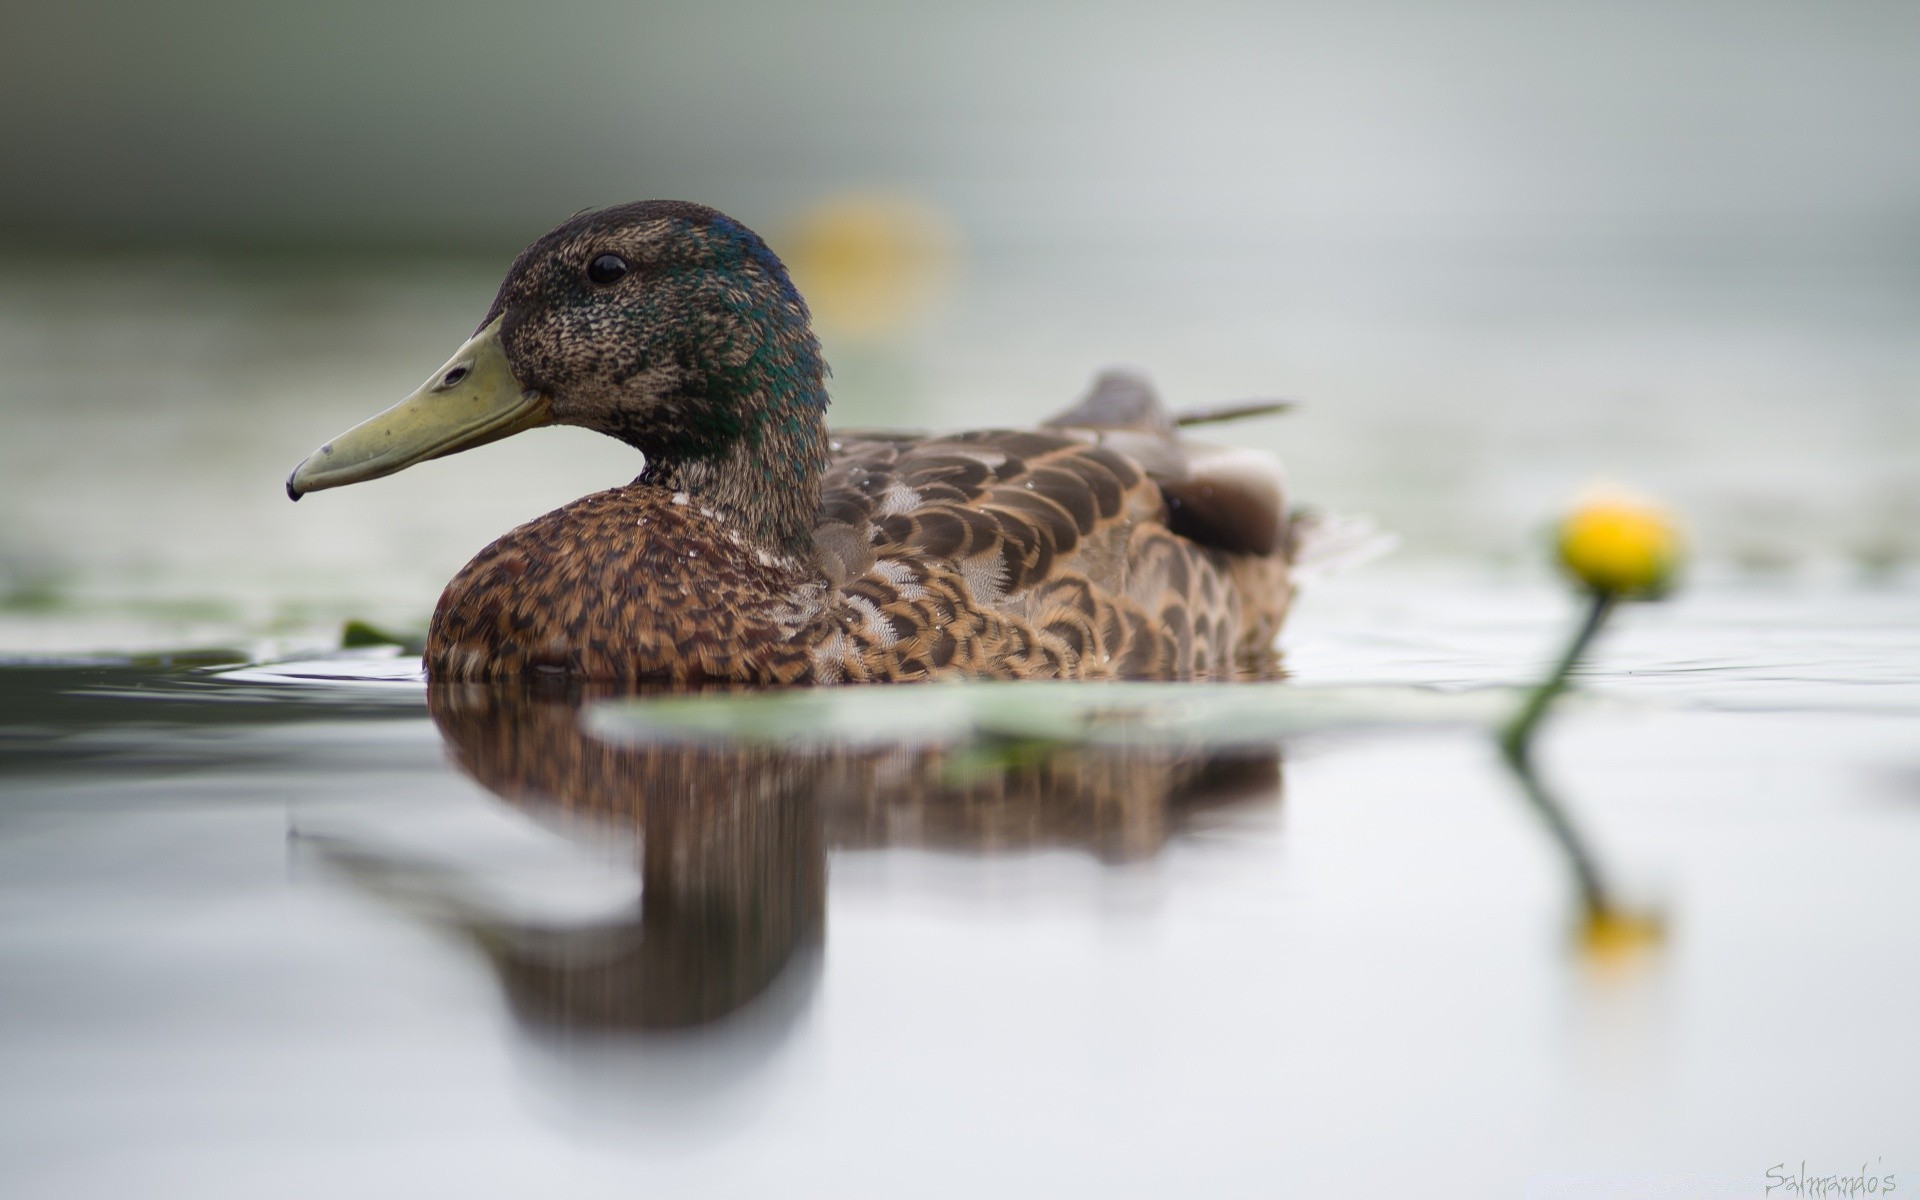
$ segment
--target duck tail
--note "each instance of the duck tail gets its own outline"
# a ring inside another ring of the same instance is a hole
[[[1073,405],[1043,422],[1045,427],[1135,431],[1172,436],[1178,428],[1224,422],[1283,413],[1297,407],[1297,400],[1260,398],[1197,407],[1170,413],[1145,375],[1129,369],[1107,369],[1098,375],[1087,393]]]
[[[1284,413],[1299,406],[1298,400],[1276,399],[1253,399],[1185,409],[1171,415],[1173,424],[1179,427],[1217,423]]]
[[[1044,427],[1107,430],[1126,430],[1171,436],[1176,424],[1147,378],[1138,372],[1122,369],[1107,369],[1098,375],[1087,393],[1073,405],[1043,422]]]

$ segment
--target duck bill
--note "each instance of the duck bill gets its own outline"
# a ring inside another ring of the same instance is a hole
[[[287,480],[287,493],[293,501],[308,493],[383,477],[428,460],[470,449],[553,421],[548,398],[523,387],[510,368],[500,338],[499,318],[471,338],[426,384],[401,402],[333,439],[302,461]]]

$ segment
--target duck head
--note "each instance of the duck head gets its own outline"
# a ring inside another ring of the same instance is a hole
[[[713,209],[681,202],[647,201],[579,214],[540,238],[516,258],[477,332],[411,396],[322,446],[298,465],[286,483],[289,497],[369,480],[542,425],[574,425],[609,434],[646,455],[641,481],[693,492],[760,540],[789,546],[807,538],[818,507],[818,477],[825,464],[825,366],[804,304],[778,258],[754,232]]]

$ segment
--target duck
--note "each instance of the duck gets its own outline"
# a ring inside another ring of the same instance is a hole
[[[550,675],[623,684],[789,686],[962,679],[1213,680],[1274,676],[1274,644],[1292,599],[1297,541],[1278,460],[1260,451],[1195,442],[1180,432],[1190,424],[1274,409],[1260,404],[1174,416],[1140,376],[1108,371],[1073,405],[1031,428],[929,433],[828,429],[827,366],[804,300],[768,243],[740,222],[698,203],[654,200],[577,213],[518,254],[474,335],[414,394],[318,448],[287,479],[289,498],[371,480],[544,425],[573,425],[611,436],[641,452],[644,468],[631,484],[591,494],[515,528],[479,552],[447,585],[432,615],[423,661],[429,682],[511,680]]]

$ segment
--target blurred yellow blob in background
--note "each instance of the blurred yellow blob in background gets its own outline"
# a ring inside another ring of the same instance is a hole
[[[1594,492],[1565,517],[1558,528],[1557,549],[1561,564],[1576,581],[1593,590],[1629,597],[1655,597],[1667,591],[1683,551],[1681,537],[1672,516],[1651,501],[1624,492],[1608,490]]]
[[[808,207],[780,230],[774,241],[823,333],[873,337],[900,331],[928,311],[946,289],[952,277],[958,240],[950,223],[936,207],[900,192],[854,191],[832,195]]]

